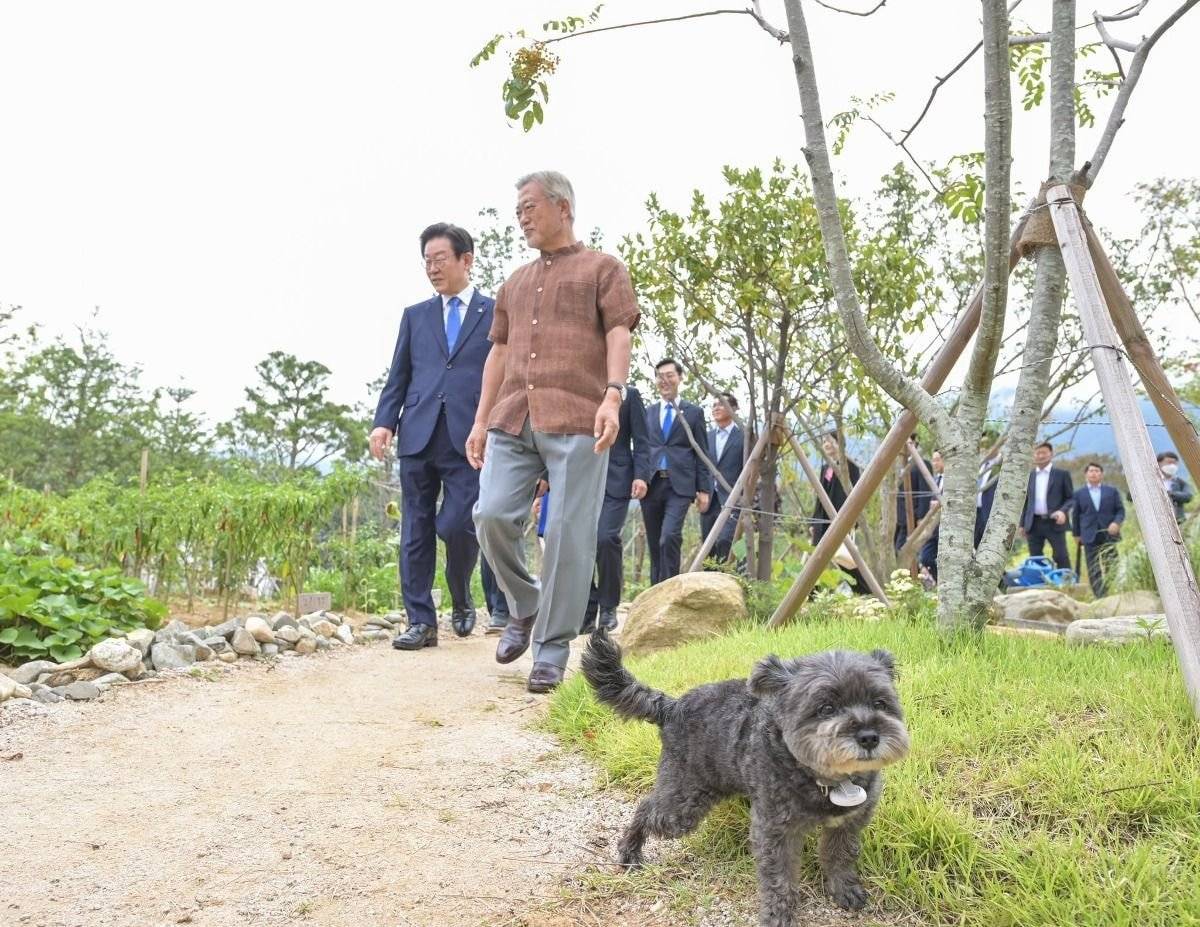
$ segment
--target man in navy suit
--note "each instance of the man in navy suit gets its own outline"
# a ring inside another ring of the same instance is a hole
[[[696,454],[689,436],[698,443],[704,441],[707,430],[702,408],[677,398],[682,379],[682,368],[674,359],[664,359],[655,366],[656,382],[661,398],[646,411],[646,422],[652,472],[651,485],[642,506],[651,563],[651,583],[656,584],[680,573],[683,524],[689,507],[694,500],[702,514],[709,508],[711,487],[710,473]]]
[[[466,462],[465,445],[476,415],[484,363],[492,346],[486,337],[492,322],[494,301],[476,290],[468,281],[473,258],[473,239],[463,228],[440,222],[425,229],[420,239],[425,270],[438,295],[404,311],[390,370],[378,404],[370,440],[371,453],[378,458],[396,435],[402,497],[400,571],[408,628],[392,641],[396,650],[415,650],[437,645],[437,616],[431,593],[436,571],[436,543],[439,536],[446,546],[446,580],[452,598],[452,628],[460,638],[470,635],[476,618],[469,588],[479,551],[471,514],[479,491],[478,473]],[[493,623],[506,621],[507,606],[485,561],[483,577]]]
[[[598,624],[608,630],[617,628],[616,608],[620,604],[624,576],[622,531],[628,513],[630,500],[642,500],[648,491],[651,475],[646,425],[646,411],[640,394],[634,386],[626,386],[626,395],[619,408],[619,432],[608,459],[605,490],[597,531],[596,573],[591,586],[589,599],[580,633],[590,633]]]
[[[1113,548],[1119,538],[1125,512],[1120,493],[1113,487],[1103,483],[1103,468],[1098,462],[1088,462],[1085,471],[1085,487],[1075,492],[1072,519],[1072,530],[1076,540],[1082,542],[1086,555],[1088,577],[1094,595],[1098,598],[1107,594],[1107,569],[1115,552]]]
[[[1034,447],[1034,469],[1029,475],[1025,505],[1021,526],[1021,533],[1027,540],[1030,557],[1042,556],[1047,541],[1050,545],[1056,567],[1067,569],[1071,566],[1066,540],[1068,521],[1074,505],[1074,492],[1070,475],[1066,470],[1052,466],[1053,446],[1047,441]]]
[[[730,393],[723,393],[714,401],[711,409],[714,425],[707,433],[707,454],[726,482],[732,487],[740,476],[743,466],[743,431],[735,422],[733,413],[738,409],[738,402]],[[714,479],[713,495],[707,511],[703,512],[700,519],[702,534],[706,538],[715,524],[728,497],[728,492]],[[734,511],[726,522],[721,534],[711,549],[710,556],[720,562],[728,559],[736,531],[738,511]]]

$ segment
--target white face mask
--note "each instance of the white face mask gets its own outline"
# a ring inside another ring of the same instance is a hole
[[[1174,478],[1178,471],[1178,464],[1174,463],[1166,463],[1161,466],[1162,473],[1169,478]]]

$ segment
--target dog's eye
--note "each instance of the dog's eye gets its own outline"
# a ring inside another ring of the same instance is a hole
[[[873,701],[873,707],[877,710],[883,710],[887,708],[887,703],[885,699],[881,698],[878,698]]]
[[[827,703],[819,706],[817,713],[819,717],[826,718],[831,717],[835,712],[835,707],[831,704]]]

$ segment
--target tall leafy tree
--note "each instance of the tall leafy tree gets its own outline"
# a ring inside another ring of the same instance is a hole
[[[365,448],[364,433],[350,406],[333,402],[327,398],[330,369],[316,361],[303,361],[288,353],[274,350],[256,365],[257,383],[245,389],[246,404],[237,409],[232,420],[219,426],[217,435],[239,452],[288,471],[312,468],[337,456],[352,460],[360,459]]]

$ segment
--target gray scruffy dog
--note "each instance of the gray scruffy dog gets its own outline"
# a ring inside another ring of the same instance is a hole
[[[860,833],[872,816],[882,789],[880,769],[906,756],[910,742],[894,685],[895,665],[889,652],[830,651],[785,661],[772,654],[755,664],[748,681],[738,679],[698,686],[676,700],[639,682],[622,666],[620,649],[602,629],[593,634],[582,661],[583,672],[599,699],[625,718],[650,721],[661,728],[662,751],[655,788],[639,804],[619,846],[619,861],[629,868],[643,863],[643,844],[649,835],[678,838],[694,830],[719,799],[742,794],[752,801],[750,843],[756,863],[760,893],[760,924],[764,927],[792,926],[792,894],[798,853],[807,832],[820,825],[819,856],[827,892],[841,908],[861,909],[868,899],[857,872]]]

